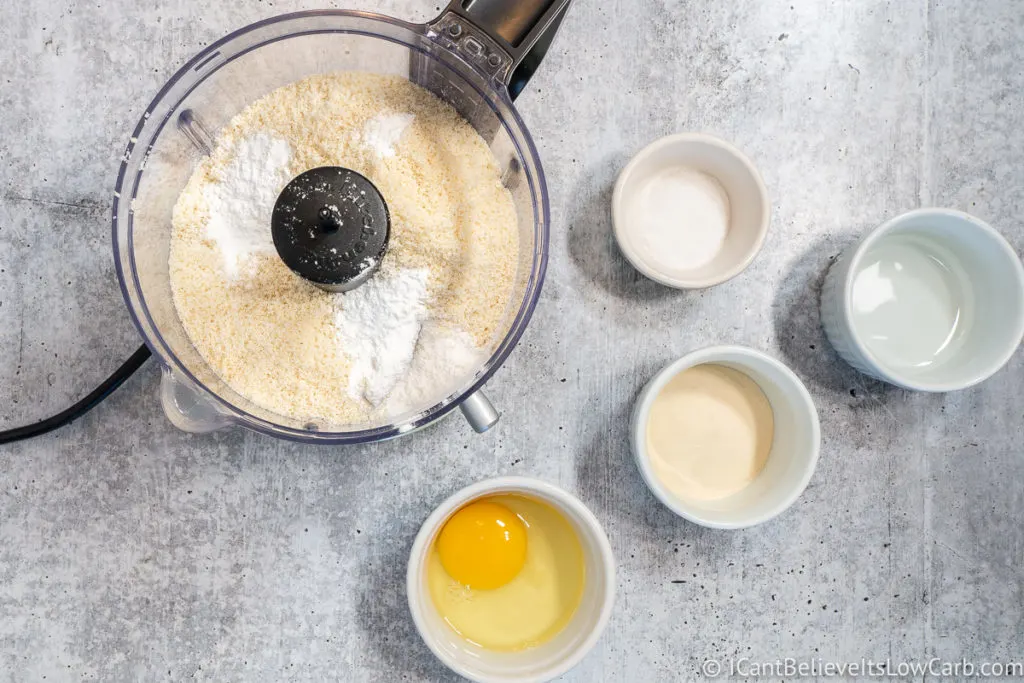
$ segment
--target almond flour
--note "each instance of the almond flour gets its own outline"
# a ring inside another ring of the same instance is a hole
[[[234,390],[265,409],[290,418],[326,420],[339,426],[359,424],[429,407],[457,388],[487,357],[503,331],[519,252],[516,211],[490,150],[473,128],[445,103],[401,77],[350,72],[308,78],[274,91],[245,109],[221,131],[212,154],[200,163],[175,205],[170,257],[171,286],[177,313],[191,341],[210,368]],[[375,277],[377,290],[394,281],[417,296],[375,317],[366,305],[373,296],[375,305],[388,298],[361,287],[348,294],[333,294],[316,288],[293,273],[268,247],[269,217],[277,194],[292,177],[318,166],[344,166],[367,176],[383,194],[392,219],[390,246]]]

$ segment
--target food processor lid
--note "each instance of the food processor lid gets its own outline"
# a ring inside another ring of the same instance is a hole
[[[366,282],[379,267],[387,248],[390,235],[390,216],[384,198],[370,180],[355,171],[340,167],[320,167],[305,172],[293,179],[279,195],[272,214],[271,227],[274,245],[279,256],[292,271],[320,288],[335,292],[349,291]]]

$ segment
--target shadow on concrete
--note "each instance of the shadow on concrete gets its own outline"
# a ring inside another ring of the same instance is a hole
[[[826,237],[815,242],[796,262],[786,274],[773,303],[773,321],[778,342],[784,361],[803,379],[821,388],[856,399],[859,394],[867,394],[879,402],[902,392],[898,388],[860,373],[847,364],[833,349],[822,329],[819,306],[820,296],[825,277],[835,258],[853,242],[843,243],[832,237]]]
[[[386,670],[401,672],[403,680],[410,676],[430,681],[455,681],[462,680],[442,664],[428,648],[416,630],[409,610],[406,587],[406,567],[415,536],[419,530],[418,526],[405,524],[401,521],[410,515],[396,515],[395,534],[387,539],[380,539],[371,553],[367,557],[360,575],[351,579],[359,582],[362,588],[356,609],[359,623],[365,634],[376,659],[385,663]]]
[[[626,156],[616,153],[606,157],[584,174],[569,198],[569,206],[566,212],[568,251],[573,262],[580,272],[604,291],[620,299],[641,302],[685,297],[687,293],[664,286],[645,277],[630,265],[619,249],[613,234],[611,207],[613,188],[618,173],[628,160]]]
[[[630,423],[635,402],[644,385],[661,367],[638,367],[634,375],[620,378],[618,382],[631,384],[628,390],[623,387],[609,395],[603,393],[593,396],[583,408],[595,415],[588,423],[593,431],[579,439],[583,445],[576,455],[577,490],[586,505],[590,507],[605,528],[622,574],[645,577],[664,572],[687,557],[685,577],[679,568],[681,579],[689,580],[692,572],[706,573],[725,563],[737,542],[737,532],[706,528],[682,519],[659,501],[645,484],[632,452]]]
[[[631,417],[637,398],[646,383],[662,367],[650,364],[635,369],[634,373],[619,380],[620,384],[631,384],[629,391],[617,390],[591,397],[582,409],[594,414],[592,433],[584,435],[581,441],[584,445],[576,455],[577,489],[588,506],[592,508],[602,521],[616,527],[616,533],[608,532],[613,542],[645,537],[670,543],[678,541],[681,530],[686,537],[702,532],[714,535],[720,532],[688,523],[662,504],[646,485],[636,463],[631,444]]]

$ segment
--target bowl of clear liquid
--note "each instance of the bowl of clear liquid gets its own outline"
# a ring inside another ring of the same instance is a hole
[[[862,372],[909,390],[942,392],[968,388],[990,377],[1008,361],[1024,337],[1024,267],[1011,245],[993,227],[965,213],[946,209],[921,209],[901,215],[873,230],[837,259],[827,275],[821,297],[822,324],[831,343],[845,360]]]

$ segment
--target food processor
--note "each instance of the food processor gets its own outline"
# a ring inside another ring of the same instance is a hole
[[[475,430],[484,432],[496,423],[499,414],[480,390],[508,356],[526,328],[540,293],[546,267],[549,235],[549,210],[546,184],[537,150],[513,102],[547,51],[571,0],[454,0],[434,21],[418,25],[376,14],[342,10],[311,11],[279,16],[244,27],[211,45],[179,70],[153,99],[131,136],[117,179],[113,212],[113,244],[117,274],[131,317],[162,369],[161,400],[170,422],[189,432],[206,432],[237,425],[282,438],[315,443],[360,443],[389,439],[429,425],[459,407]],[[404,76],[453,106],[489,144],[517,212],[519,243],[513,290],[500,326],[486,348],[488,359],[456,390],[434,403],[403,414],[363,424],[334,424],[317,420],[300,420],[268,411],[234,391],[211,369],[191,343],[177,315],[171,292],[168,261],[173,207],[197,164],[212,150],[215,133],[252,102],[274,90],[308,76],[339,71],[361,71]]]

